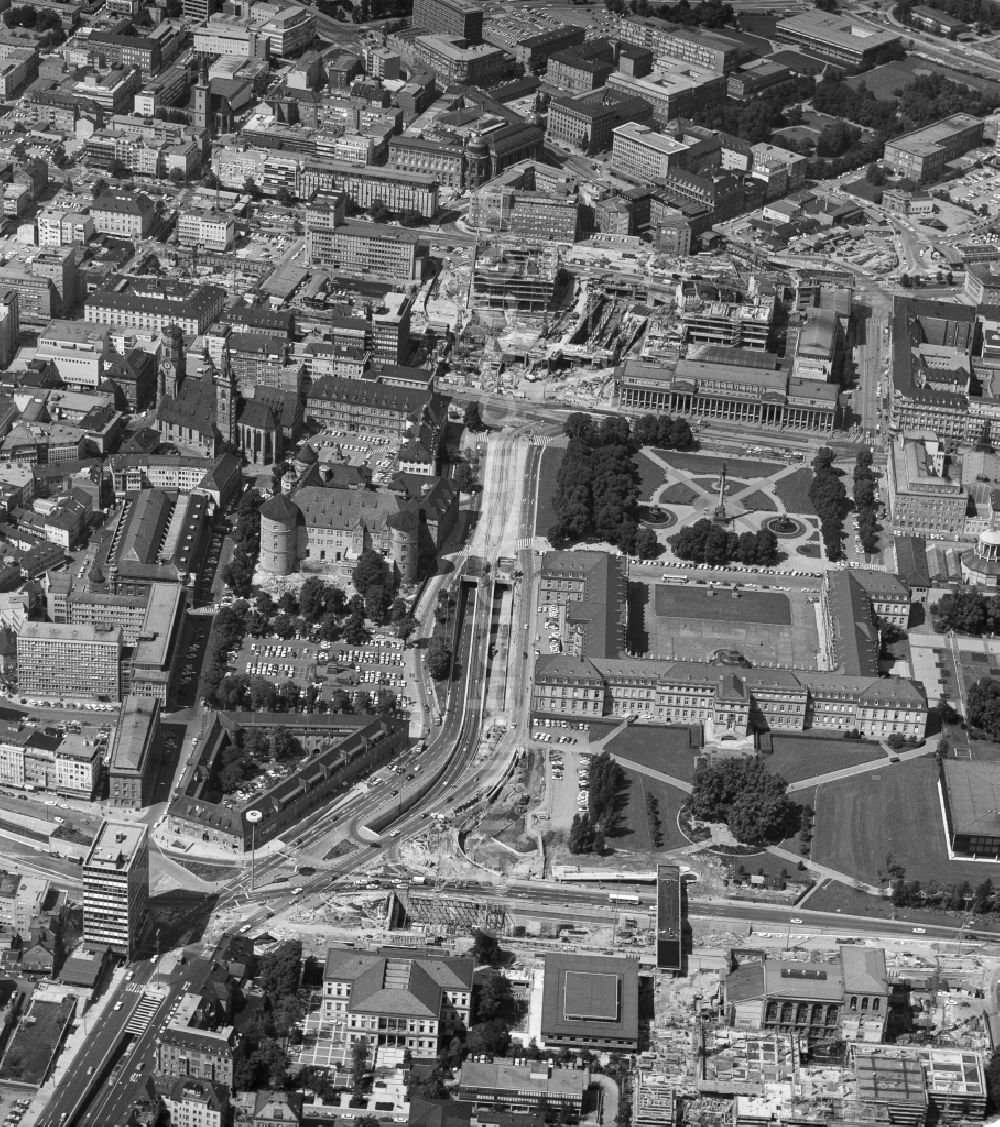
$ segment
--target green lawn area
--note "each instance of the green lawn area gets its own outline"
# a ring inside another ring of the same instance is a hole
[[[821,738],[778,736],[773,738],[773,753],[763,756],[770,772],[780,775],[793,784],[814,776],[868,762],[881,760],[888,765],[887,757],[877,744],[865,743],[825,737]]]
[[[907,880],[950,882],[967,880],[977,885],[988,876],[1000,881],[1000,865],[948,859],[937,784],[937,767],[932,758],[922,758],[890,765],[875,771],[818,787],[812,859],[854,878],[874,883],[889,854],[905,869]]]
[[[728,475],[752,479],[768,477],[776,473],[784,467],[780,464],[709,455],[685,453],[657,449],[656,453],[667,463],[689,473],[718,475],[725,464]]]
[[[647,500],[651,498],[653,493],[660,485],[664,484],[665,478],[664,470],[640,450],[635,456],[640,476],[640,498]]]
[[[813,516],[817,515],[808,493],[813,477],[812,470],[803,467],[780,479],[775,485],[775,493],[787,512],[794,514],[809,515]]]
[[[777,506],[772,498],[761,490],[757,490],[743,498],[742,503],[747,511],[764,511],[777,512]]]
[[[890,900],[868,894],[836,881],[825,881],[810,897],[805,906],[810,911],[842,912],[846,915],[860,915],[914,922],[922,925],[931,924],[960,926],[963,913],[913,908],[895,908]],[[852,921],[844,920],[844,937],[852,935]]]
[[[660,503],[680,505],[689,505],[700,495],[692,488],[684,482],[675,482],[664,490],[660,498]]]
[[[34,1001],[26,1014],[20,1020],[0,1066],[0,1078],[31,1085],[40,1085],[47,1074],[51,1057],[61,1042],[63,1030],[75,1009],[75,999],[66,999],[60,1002]],[[35,1019],[30,1025],[25,1019],[29,1015]]]
[[[693,778],[695,749],[691,746],[690,729],[683,727],[630,726],[607,744],[608,750],[615,755],[688,782]]]
[[[621,821],[627,832],[607,840],[613,848],[642,852],[673,849],[690,843],[680,832],[677,825],[677,813],[687,799],[686,794],[677,788],[636,772],[625,770],[628,781],[627,802],[623,807]],[[661,842],[658,846],[652,841],[646,807],[646,797],[651,794],[656,797],[660,824]]]
[[[546,536],[556,517],[553,502],[556,486],[557,475],[564,453],[563,448],[550,446],[543,451],[539,467],[535,535]]]

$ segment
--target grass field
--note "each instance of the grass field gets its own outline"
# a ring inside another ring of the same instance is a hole
[[[627,832],[609,839],[608,844],[617,849],[625,849],[642,852],[673,849],[689,844],[687,840],[680,832],[677,825],[677,813],[687,800],[686,794],[677,788],[636,772],[625,770],[628,781],[627,805],[623,809],[622,821]],[[661,841],[659,845],[652,841],[646,807],[646,797],[651,794],[656,797],[660,824]]]
[[[727,475],[750,479],[767,478],[785,467],[775,463],[750,461],[733,458],[658,450],[657,454],[670,465],[690,474],[719,475],[724,464],[727,470]]]
[[[762,491],[758,490],[743,498],[741,502],[748,511],[760,511],[777,512],[777,506],[773,499],[767,494]]]
[[[682,482],[675,482],[664,490],[660,499],[662,504],[689,505],[700,495],[687,484]]]
[[[789,626],[791,622],[790,604],[786,595],[770,592],[746,592],[736,599],[730,592],[713,594],[709,589],[658,583],[655,589],[655,612],[658,617],[685,618],[698,618],[712,620],[735,620],[748,623]]]
[[[662,468],[640,450],[635,456],[640,476],[640,494],[642,499],[649,499],[657,488],[665,482],[665,474]]]
[[[793,514],[813,516],[817,515],[814,507],[808,495],[813,476],[812,471],[803,467],[784,477],[775,484],[775,493],[787,512]]]
[[[543,451],[539,467],[535,534],[544,537],[555,520],[556,515],[553,506],[553,500],[556,488],[556,478],[564,453],[562,448],[549,446]]]
[[[923,925],[932,924],[959,926],[963,913],[957,912],[912,908],[896,908],[889,899],[871,895],[836,881],[824,881],[810,897],[805,907],[811,911],[841,912],[847,915],[860,915],[907,921]],[[843,934],[846,938],[852,934],[850,920],[844,920]]]
[[[1000,86],[996,83],[938,65],[923,59],[911,57],[904,60],[895,61],[875,68],[860,75],[845,80],[846,84],[855,89],[863,82],[879,101],[897,100],[896,91],[903,89],[918,76],[938,73],[951,80],[1000,97]]]
[[[769,771],[781,775],[791,784],[814,776],[864,763],[880,760],[888,762],[884,752],[878,745],[841,739],[782,736],[773,737],[774,751],[764,757]]]
[[[873,884],[890,854],[904,869],[909,880],[952,882],[966,880],[977,884],[988,876],[1000,880],[1000,866],[969,861],[951,861],[947,854],[938,793],[936,763],[930,758],[921,758],[818,787],[816,801],[816,819],[812,855],[814,861]]]
[[[607,743],[607,748],[612,754],[659,771],[681,780],[689,782],[693,779],[695,749],[690,745],[690,729],[679,727],[631,726]]]

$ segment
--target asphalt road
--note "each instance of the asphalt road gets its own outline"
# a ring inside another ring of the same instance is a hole
[[[140,991],[129,990],[127,982],[117,990],[100,1020],[90,1027],[85,1045],[61,1081],[58,1091],[37,1121],[38,1127],[57,1127],[63,1114],[69,1117],[77,1106],[88,1085],[94,1083],[108,1066],[124,1034],[126,1026],[142,996]],[[152,972],[151,964],[146,962],[137,965],[134,972],[136,984],[146,985]],[[101,1119],[81,1118],[81,1122],[91,1124],[125,1122],[125,1114],[117,1118]],[[108,1098],[125,1085],[117,1081],[108,1091]],[[123,1004],[121,1011],[115,1011],[113,1007],[120,1000]],[[126,1115],[131,1106],[131,1093],[127,1099]],[[98,1092],[98,1100],[103,1095]]]

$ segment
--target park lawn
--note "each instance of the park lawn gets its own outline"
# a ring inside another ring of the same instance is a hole
[[[684,482],[676,482],[666,488],[661,495],[660,504],[688,505],[698,498],[699,493]]]
[[[782,465],[768,462],[743,460],[735,458],[686,453],[658,449],[656,453],[667,463],[687,473],[709,475],[719,475],[724,464],[727,470],[727,475],[751,479],[769,477],[784,468]]]
[[[546,536],[556,518],[556,514],[553,503],[557,484],[557,475],[565,450],[560,447],[548,446],[543,451],[539,467],[535,532],[536,536]]]
[[[888,764],[887,758],[879,745],[843,739],[777,736],[773,740],[774,752],[764,756],[768,770],[783,777],[792,785],[815,776],[869,762],[881,760]]]
[[[761,490],[757,490],[743,498],[742,503],[747,511],[762,511],[777,512],[777,506],[772,498]]]
[[[976,885],[989,876],[1000,881],[1000,865],[948,858],[937,783],[938,771],[934,758],[926,757],[890,765],[878,770],[820,786],[817,790],[812,860],[856,879],[876,883],[889,855],[905,869],[906,878],[924,883],[935,880],[945,884],[968,880]]]
[[[665,474],[663,468],[651,459],[641,451],[634,455],[639,470],[640,480],[640,497],[645,500],[649,500],[657,488],[665,483]]]
[[[813,477],[812,470],[802,467],[782,478],[775,483],[775,493],[787,512],[792,514],[816,516],[816,511],[808,495]]]
[[[626,769],[627,787],[626,801],[622,808],[621,823],[625,832],[608,839],[608,845],[614,848],[640,852],[653,852],[678,848],[689,844],[677,826],[677,813],[687,800],[687,795],[679,789],[639,773]],[[646,797],[651,794],[657,798],[662,843],[658,845],[652,844],[646,808]]]
[[[607,748],[613,755],[650,768],[684,781],[689,782],[693,779],[695,750],[691,745],[691,733],[687,727],[630,726],[608,742]]]

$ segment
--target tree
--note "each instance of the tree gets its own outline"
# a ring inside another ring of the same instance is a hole
[[[374,622],[380,624],[384,623],[388,616],[392,598],[392,591],[379,584],[369,586],[365,594],[365,610],[368,617]]]
[[[469,464],[465,462],[460,462],[454,469],[452,475],[452,479],[455,486],[460,492],[468,494],[472,493],[475,488],[475,477]]]
[[[510,1028],[504,1020],[495,1018],[472,1027],[466,1041],[466,1048],[469,1054],[474,1055],[505,1056],[510,1043]]]
[[[482,417],[480,404],[476,401],[470,401],[466,406],[463,417],[463,421],[466,428],[473,433],[480,433],[485,431],[486,427]]]
[[[876,187],[880,187],[884,185],[886,180],[886,174],[879,164],[873,162],[866,168],[865,178],[869,183]]]
[[[574,815],[572,821],[569,833],[568,846],[570,853],[576,855],[593,853],[595,836],[594,828],[591,822],[589,812],[581,811]]]
[[[440,636],[436,635],[431,640],[426,655],[425,662],[427,670],[432,678],[439,681],[447,677],[451,667],[452,653],[450,648]]]
[[[782,834],[788,817],[787,782],[779,776],[768,772],[761,756],[704,761],[695,773],[689,808],[693,817],[706,822],[724,822],[740,842],[753,845],[762,844]]]
[[[326,608],[326,584],[317,576],[309,576],[302,585],[299,592],[299,609],[303,617],[312,622],[318,622],[322,617]]]
[[[484,978],[479,987],[476,1004],[476,1010],[479,1017],[483,1019],[498,1017],[513,1017],[516,1009],[516,1003],[510,982],[504,974],[496,972]]]
[[[660,546],[656,535],[651,528],[644,526],[638,530],[635,543],[635,555],[642,560],[654,559],[660,552]]]
[[[365,624],[363,611],[354,610],[345,625],[343,633],[345,641],[354,646],[362,645],[367,642],[370,636]]]
[[[370,588],[379,586],[391,592],[395,590],[392,573],[384,557],[376,549],[366,549],[360,556],[352,572],[352,581],[358,594],[364,598]]]
[[[477,928],[473,934],[473,944],[469,953],[478,964],[494,967],[510,965],[511,955],[501,947],[497,937],[490,933]]]

